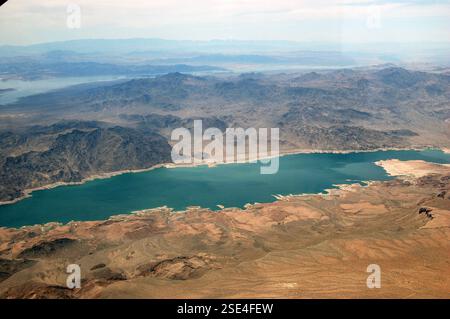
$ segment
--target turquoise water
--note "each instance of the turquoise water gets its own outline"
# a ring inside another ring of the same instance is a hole
[[[241,207],[247,203],[275,201],[271,194],[280,194],[319,193],[335,184],[351,183],[357,181],[391,179],[382,168],[375,165],[375,161],[394,158],[402,160],[422,160],[439,163],[450,163],[450,154],[435,150],[423,151],[386,151],[340,154],[298,154],[281,157],[279,173],[272,175],[260,175],[260,164],[240,164],[220,165],[211,169],[205,166],[190,168],[179,168],[173,169],[161,168],[146,172],[125,174],[106,179],[93,180],[82,185],[65,186],[33,192],[31,197],[10,205],[0,206],[0,226],[16,227],[53,221],[66,222],[73,220],[101,220],[113,215],[166,205],[177,210],[182,210],[189,206],[199,206],[217,209],[217,203],[229,207]]]

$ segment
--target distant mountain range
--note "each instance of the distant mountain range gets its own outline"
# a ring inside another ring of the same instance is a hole
[[[193,72],[218,71],[224,71],[223,68],[211,66],[198,66],[181,64],[167,65],[130,65],[90,62],[49,62],[29,61],[25,61],[10,63],[0,63],[0,74],[3,79],[13,79],[34,80],[55,77],[72,77],[95,76],[112,75],[135,76],[150,76],[175,72],[182,72],[189,73]]]
[[[305,50],[334,50],[339,49],[340,45],[331,43],[305,43],[290,41],[252,41],[230,40],[193,41],[185,40],[176,40],[136,38],[132,39],[85,39],[43,43],[24,46],[10,45],[0,46],[0,54],[5,55],[41,54],[46,52],[58,50],[72,51],[80,53],[93,52],[123,53],[153,51],[162,51],[195,52],[212,53],[263,52]]]
[[[137,38],[139,39],[86,39],[44,43],[22,46],[6,45],[0,46],[0,55],[3,59],[34,56],[46,56],[54,60],[75,61],[115,62],[120,61],[136,62],[141,61],[155,61],[163,64],[176,63],[186,64],[193,63],[207,64],[212,63],[236,63],[269,64],[276,63],[324,66],[340,66],[365,65],[377,63],[426,62],[448,65],[448,58],[450,51],[449,43],[382,43],[363,43],[359,44],[281,41],[253,41],[231,40],[187,41]]]

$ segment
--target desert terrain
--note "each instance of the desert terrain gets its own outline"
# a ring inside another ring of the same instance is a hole
[[[0,5],[0,299],[155,299],[144,304],[147,309],[169,311],[167,303],[184,304],[183,316],[189,303],[208,303],[207,299],[225,299],[233,315],[258,313],[231,308],[232,299],[289,299],[289,305],[296,299],[450,299],[450,16],[450,1],[375,0],[293,1],[224,0],[204,1],[98,1],[10,1]],[[380,307],[366,307],[365,311],[385,311]],[[428,313],[435,306],[420,307]],[[54,308],[43,311],[60,314]]]
[[[0,298],[260,298],[448,298],[450,289],[450,172],[449,166],[414,161],[404,162],[393,160],[380,163],[390,174],[399,175],[395,180],[384,182],[372,182],[365,186],[357,184],[331,190],[325,195],[285,196],[273,203],[247,205],[245,209],[228,208],[215,212],[194,206],[183,212],[175,212],[166,207],[112,217],[106,221],[72,222],[64,225],[56,223],[11,229],[0,228]],[[77,263],[81,268],[81,288],[72,290],[66,287],[66,266]],[[366,285],[369,264],[378,264],[381,269],[381,288],[368,289]],[[405,166],[410,173],[417,169],[417,174],[404,174]]]

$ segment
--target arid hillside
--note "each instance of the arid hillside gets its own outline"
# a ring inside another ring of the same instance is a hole
[[[77,182],[95,175],[130,169],[143,169],[158,164],[170,162],[170,135],[174,128],[192,128],[195,119],[203,119],[203,128],[217,127],[223,131],[226,127],[257,128],[279,128],[281,153],[303,150],[365,150],[399,148],[450,147],[450,76],[446,73],[412,71],[397,67],[349,69],[303,73],[255,73],[235,75],[200,76],[172,73],[155,77],[85,84],[23,98],[13,104],[2,106],[0,113],[0,201],[14,200],[24,195],[28,189],[47,185],[57,182]]]
[[[216,212],[194,207],[183,213],[164,208],[139,212],[131,215],[116,216],[106,221],[88,222],[74,222],[64,225],[54,223],[17,229],[0,229],[0,298],[225,298],[250,297],[299,298],[447,298],[450,287],[450,171],[447,166],[406,162],[410,167],[417,165],[431,173],[420,177],[411,176],[386,182],[375,182],[366,187],[355,185],[332,191],[327,195],[290,196],[273,203],[249,205],[243,210],[231,208]],[[66,286],[66,267],[70,264],[79,264],[82,270],[82,289],[69,290]],[[368,289],[366,285],[367,266],[375,263],[381,267],[381,288]],[[401,170],[405,162],[381,163],[391,170]]]

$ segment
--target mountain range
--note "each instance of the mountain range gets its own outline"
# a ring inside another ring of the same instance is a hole
[[[282,152],[317,150],[325,151],[368,150],[389,148],[448,147],[450,112],[450,75],[444,72],[424,72],[389,66],[390,67],[343,69],[333,71],[200,75],[172,73],[154,77],[85,84],[22,98],[16,103],[3,106],[0,111],[1,157],[0,164],[1,200],[13,200],[23,195],[25,190],[58,182],[77,182],[94,175],[129,169],[141,169],[170,161],[170,132],[177,127],[191,127],[195,119],[202,119],[204,128],[217,127],[223,130],[227,127],[276,127],[280,129],[280,147]]]

